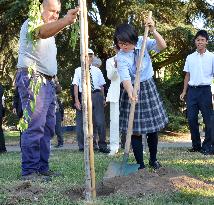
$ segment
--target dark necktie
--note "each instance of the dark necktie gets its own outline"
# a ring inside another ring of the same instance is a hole
[[[90,72],[90,76],[91,86],[91,92],[93,92],[95,90],[92,77],[91,70],[88,72]]]

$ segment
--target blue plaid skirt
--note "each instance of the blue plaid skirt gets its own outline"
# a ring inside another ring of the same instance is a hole
[[[153,78],[150,79],[140,83],[140,89],[138,93],[138,102],[136,103],[133,128],[133,133],[136,134],[144,134],[156,132],[162,130],[168,122],[168,118],[162,102],[160,98],[154,81]],[[122,133],[126,133],[128,128],[128,122],[130,109],[130,105],[129,98],[127,93],[124,89],[121,94],[120,101],[120,130]]]

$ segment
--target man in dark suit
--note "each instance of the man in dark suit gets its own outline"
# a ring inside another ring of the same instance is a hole
[[[0,82],[0,153],[3,153],[7,151],[5,146],[5,142],[4,135],[2,127],[2,122],[4,115],[4,108],[2,100],[3,96],[3,92],[4,92],[2,84]]]
[[[16,114],[19,119],[22,118],[23,114],[22,108],[21,101],[18,91],[18,88],[16,87],[13,100],[13,113]]]

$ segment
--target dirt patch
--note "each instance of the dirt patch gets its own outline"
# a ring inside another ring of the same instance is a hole
[[[186,188],[190,189],[191,190],[195,190],[200,189],[214,191],[214,185],[212,184],[207,183],[194,178],[192,178],[185,176],[181,176],[179,177],[175,177],[171,179],[171,181],[174,187],[179,190],[179,189]]]
[[[20,201],[24,199],[25,201],[29,201],[29,203],[31,203],[39,200],[44,192],[45,192],[44,188],[41,188],[39,185],[33,184],[29,181],[25,181],[27,182],[22,182],[12,187],[6,189],[6,190],[9,195],[9,196],[6,203],[8,205],[15,205],[20,202]]]
[[[120,194],[129,197],[143,197],[144,195],[148,195],[160,193],[173,192],[185,188],[196,190],[197,189],[214,190],[214,185],[201,181],[182,172],[169,168],[162,168],[156,171],[152,171],[148,169],[142,170],[128,176],[114,177],[115,178],[106,179],[97,185],[96,189],[97,191],[97,196],[107,196],[115,194]],[[66,195],[73,200],[78,200],[84,198],[84,188],[79,188],[77,189],[73,189],[66,192]]]

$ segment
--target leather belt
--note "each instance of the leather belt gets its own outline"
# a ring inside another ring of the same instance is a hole
[[[46,77],[44,78],[50,81],[56,77],[54,76],[49,76],[45,74],[38,72],[40,74],[44,77]]]
[[[210,85],[200,85],[196,86],[192,85],[189,85],[190,88],[203,88],[210,87]]]
[[[100,89],[96,89],[93,91],[90,92],[93,93],[101,92],[101,90]],[[79,93],[82,95],[82,92]]]
[[[96,90],[92,91],[92,93],[101,92],[101,90],[99,89],[94,89]]]

